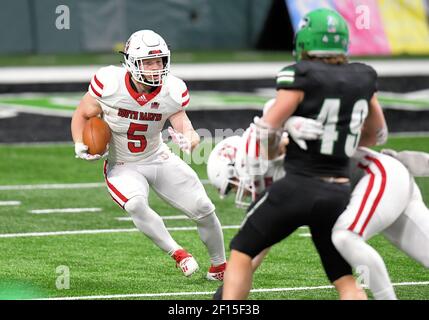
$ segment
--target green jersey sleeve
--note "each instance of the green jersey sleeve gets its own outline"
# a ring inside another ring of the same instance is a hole
[[[307,81],[304,73],[298,68],[296,64],[294,65],[288,66],[284,68],[277,74],[276,83],[276,90],[285,89],[302,90],[304,91],[307,86]]]

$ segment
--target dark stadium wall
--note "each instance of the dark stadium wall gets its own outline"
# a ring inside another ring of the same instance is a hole
[[[284,0],[273,0],[258,40],[255,47],[260,50],[275,50],[292,51],[293,49],[294,32],[290,17]]]
[[[142,29],[153,29],[166,38],[172,49],[195,50],[203,49],[210,50],[233,50],[254,48],[262,29],[271,5],[272,0],[219,0],[215,1],[205,0],[165,0],[161,1],[143,0],[64,0],[60,2],[56,0],[16,0],[2,5],[0,12],[0,34],[2,41],[0,48],[0,54],[17,53],[55,53],[110,52],[121,46],[132,32]],[[69,8],[69,28],[58,29],[57,20],[61,20],[62,11],[56,12],[60,5]]]

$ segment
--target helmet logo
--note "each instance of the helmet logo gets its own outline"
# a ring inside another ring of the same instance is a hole
[[[160,50],[152,50],[148,52],[150,53],[148,54],[159,54],[163,52]]]
[[[228,159],[229,161],[234,162],[236,156],[237,150],[238,149],[231,145],[226,145],[219,151],[219,155],[224,158]]]
[[[309,18],[307,17],[303,17],[305,18],[301,19],[300,23],[299,21],[298,30],[299,30],[308,26],[310,21],[309,22]]]
[[[338,21],[332,16],[328,16],[328,22],[327,20],[328,27],[327,31],[330,33],[336,33],[337,29],[336,26],[337,28]]]

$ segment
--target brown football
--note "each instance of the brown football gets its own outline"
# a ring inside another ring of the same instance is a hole
[[[85,125],[83,132],[83,143],[88,146],[88,153],[93,155],[96,154],[102,155],[106,150],[109,142],[111,138],[111,132],[109,127],[107,123],[100,118],[94,117],[88,120]]]

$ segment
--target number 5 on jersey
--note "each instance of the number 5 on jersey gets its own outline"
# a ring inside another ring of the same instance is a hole
[[[146,132],[148,128],[148,125],[146,124],[130,123],[130,125],[127,132],[127,136],[128,140],[135,140],[133,141],[129,141],[128,144],[128,148],[132,153],[136,153],[143,152],[147,146],[147,142],[146,137],[142,134],[137,133],[140,132]]]

